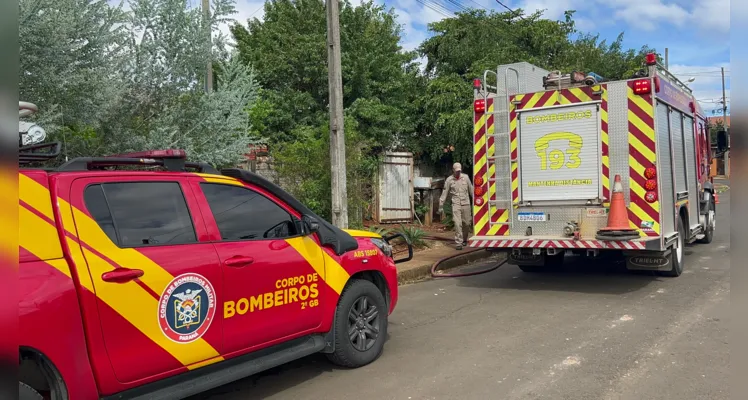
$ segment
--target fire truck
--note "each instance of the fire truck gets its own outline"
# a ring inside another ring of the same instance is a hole
[[[679,277],[685,267],[684,247],[692,242],[711,243],[715,231],[717,195],[709,171],[711,159],[709,135],[706,116],[688,87],[659,63],[656,54],[648,54],[641,69],[626,80],[607,80],[594,73],[549,71],[525,62],[501,65],[495,70],[484,71],[483,79],[474,79],[474,235],[468,240],[471,247],[508,251],[508,261],[527,272],[537,272],[562,264],[566,252],[597,258],[604,256],[625,257],[627,269],[656,271],[665,276]]]

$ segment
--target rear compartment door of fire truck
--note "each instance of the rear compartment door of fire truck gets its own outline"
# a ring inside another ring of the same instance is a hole
[[[589,200],[594,204],[599,204],[602,197],[600,156],[601,150],[599,106],[596,102],[572,105],[533,109],[521,112],[519,120],[519,157],[520,203],[524,205],[557,204],[575,204],[586,205]]]

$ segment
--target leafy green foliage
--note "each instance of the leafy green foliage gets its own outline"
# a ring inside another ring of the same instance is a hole
[[[253,69],[231,55],[225,47],[225,38],[217,28],[234,12],[234,0],[211,0],[211,17],[206,22],[199,8],[191,7],[181,0],[129,0],[130,12],[126,13],[102,0],[21,0],[22,27],[19,33],[22,64],[19,89],[23,100],[36,103],[42,111],[41,122],[53,138],[63,141],[67,157],[92,156],[133,151],[183,147],[191,158],[208,162],[220,167],[237,165],[249,145],[256,141],[250,118],[260,119],[268,106],[254,107],[258,89]],[[217,70],[213,93],[205,94],[205,69],[211,61]],[[207,40],[213,34],[212,43]]]
[[[100,128],[103,120],[116,111],[116,106],[125,89],[125,82],[111,72],[121,69],[126,64],[128,33],[123,25],[127,20],[127,15],[121,8],[110,6],[106,0],[20,0],[19,5],[18,35],[19,47],[19,99],[37,104],[40,110],[35,119],[52,135],[62,132],[63,126],[67,126],[71,141],[79,135],[85,140],[94,140],[92,131]]]
[[[421,132],[417,147],[423,150],[432,161],[461,162],[466,165],[472,165],[472,111],[471,106],[473,98],[471,79],[482,78],[484,70],[495,70],[498,65],[525,61],[549,70],[595,72],[608,79],[625,79],[642,66],[646,53],[653,50],[645,46],[638,51],[622,49],[622,34],[611,44],[599,40],[599,36],[579,33],[576,29],[573,19],[573,11],[567,11],[563,21],[544,20],[540,11],[518,19],[519,12],[490,12],[483,10],[469,10],[458,14],[453,18],[445,19],[428,25],[434,35],[423,42],[419,49],[420,54],[427,59],[426,70],[429,80],[424,93],[418,103],[423,117],[419,124]]]
[[[316,127],[297,127],[293,133],[299,140],[278,144],[271,150],[276,164],[276,169],[281,177],[281,183],[289,192],[319,215],[326,219],[331,219],[331,173],[329,153],[329,128],[326,123]],[[363,221],[364,213],[368,210],[372,193],[367,189],[372,181],[378,165],[377,159],[370,155],[370,143],[357,132],[355,121],[348,116],[345,120],[347,184],[349,211],[353,222]]]
[[[454,222],[452,215],[452,206],[451,202],[446,202],[443,207],[444,215],[444,220],[442,221],[443,225],[449,229],[453,229],[455,225]]]
[[[405,226],[401,225],[396,231],[406,237],[406,238],[414,248],[418,249],[428,247],[428,243],[427,243],[425,238],[427,235],[426,231],[416,227],[412,226]]]
[[[425,204],[417,204],[415,207],[415,213],[418,217],[418,218],[422,220],[429,211],[429,206]]]
[[[316,127],[326,123],[329,117],[327,105],[329,101],[327,67],[326,20],[323,2],[318,0],[278,0],[266,3],[264,21],[250,20],[246,25],[236,24],[231,28],[242,61],[257,68],[258,79],[271,106],[260,134],[276,142],[286,143],[304,138],[296,128],[300,126]],[[354,119],[362,137],[372,141],[375,145],[373,149],[390,147],[400,142],[397,138],[412,136],[415,129],[410,106],[419,94],[410,87],[417,70],[413,63],[416,54],[403,52],[399,46],[400,29],[393,14],[370,1],[354,8],[349,2],[343,2],[340,13],[341,35],[341,62],[346,114]]]
[[[330,219],[331,213],[328,107],[329,98],[327,70],[326,19],[323,2],[318,0],[279,0],[265,3],[265,19],[247,21],[247,25],[236,24],[231,28],[242,62],[256,67],[258,80],[263,87],[260,103],[251,113],[261,120],[253,125],[256,133],[267,140],[283,185],[320,215]],[[412,86],[417,81],[417,69],[412,62],[416,54],[403,52],[399,46],[400,29],[393,14],[370,1],[356,7],[347,2],[343,3],[340,10],[342,67],[344,94],[348,195],[350,225],[354,226],[371,215],[372,184],[378,165],[378,155],[385,149],[403,147],[415,137],[415,101],[420,94]]]
[[[391,234],[393,230],[389,228],[384,226],[371,226],[367,228],[368,231],[373,232],[383,237]]]

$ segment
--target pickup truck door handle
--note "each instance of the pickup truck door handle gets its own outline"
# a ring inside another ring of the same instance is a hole
[[[244,256],[235,256],[233,257],[228,259],[224,262],[226,266],[231,267],[243,267],[250,264],[254,262],[254,260],[252,257]]]
[[[123,283],[136,279],[144,275],[143,271],[138,269],[120,268],[102,274],[102,280],[106,282]]]

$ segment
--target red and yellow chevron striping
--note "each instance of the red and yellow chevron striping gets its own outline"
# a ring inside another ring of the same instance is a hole
[[[652,94],[642,95],[633,94],[633,80],[627,89],[628,105],[629,170],[629,183],[630,193],[629,218],[631,227],[640,230],[642,236],[658,236],[661,231],[659,222],[660,204],[658,200],[653,203],[649,203],[644,200],[646,195],[644,173],[645,169],[656,165],[656,152],[654,124],[654,110]],[[647,229],[643,226],[652,226]]]
[[[488,224],[488,204],[489,194],[487,189],[489,185],[486,150],[486,126],[487,113],[474,113],[474,120],[473,150],[474,158],[473,163],[475,190],[483,193],[476,197],[473,206],[473,226],[475,235],[485,235]],[[493,109],[493,99],[489,98],[487,101],[486,109]]]

